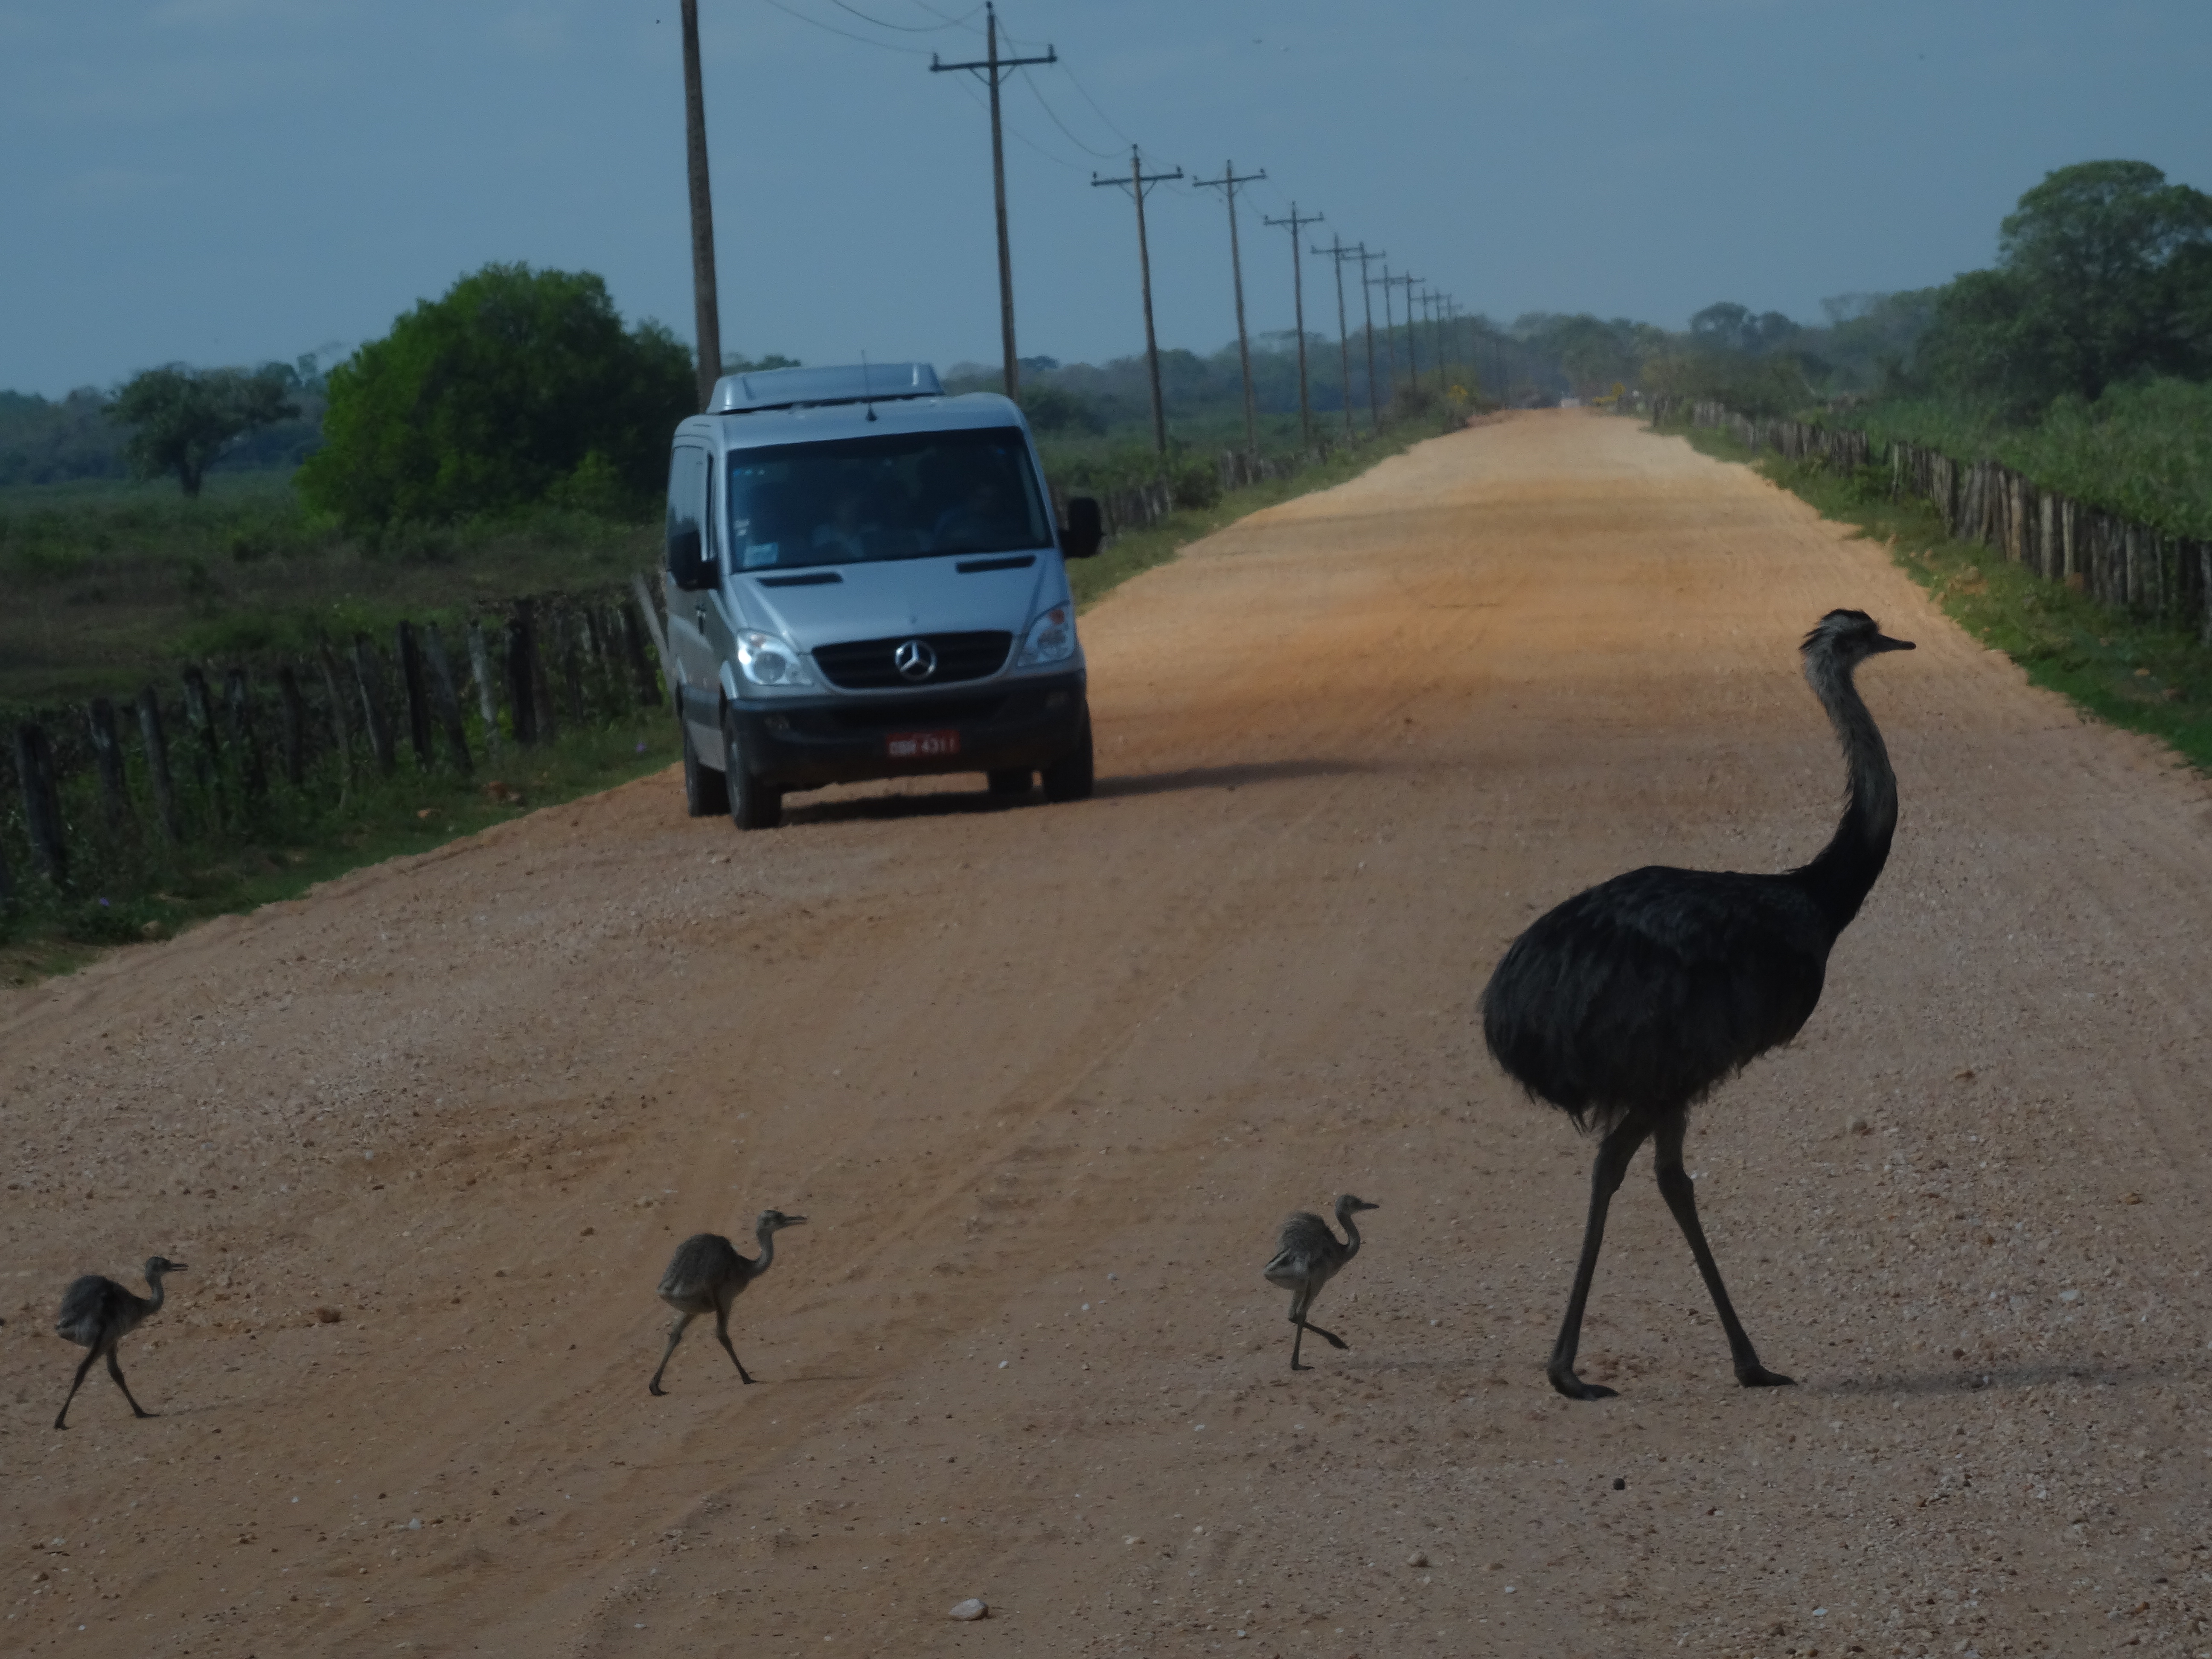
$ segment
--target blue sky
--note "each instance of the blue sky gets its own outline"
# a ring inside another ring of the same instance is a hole
[[[1008,169],[1022,351],[1096,361],[1141,345],[1132,212],[1122,193],[1089,186],[1140,142],[1149,161],[1212,176],[1227,158],[1270,175],[1244,197],[1248,304],[1255,330],[1290,325],[1289,241],[1257,218],[1299,207],[1489,314],[1584,310],[1674,325],[1721,298],[1815,320],[1823,295],[1921,286],[1990,261],[1997,220],[2049,168],[2093,157],[2138,157],[2212,190],[2211,4],[1751,0],[1007,0],[1003,26],[1028,51],[1050,40],[1065,61],[1008,83]],[[0,0],[0,386],[55,395],[163,362],[250,362],[357,343],[488,260],[599,271],[626,315],[657,317],[689,338],[691,313],[676,0]],[[955,0],[701,0],[725,348],[802,357],[996,361],[996,300],[987,120],[975,77],[930,75],[927,55],[980,56],[981,12]],[[1151,203],[1156,305],[1162,342],[1208,351],[1234,337],[1224,218],[1218,192],[1164,186]],[[1334,329],[1328,263],[1306,264],[1309,326]]]

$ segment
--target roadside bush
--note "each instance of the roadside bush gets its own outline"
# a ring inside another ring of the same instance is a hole
[[[323,447],[304,463],[297,477],[302,496],[358,532],[379,535],[393,526],[507,513],[561,494],[567,503],[627,520],[648,515],[665,481],[669,433],[696,404],[691,355],[658,323],[624,328],[599,276],[519,265],[490,264],[400,318],[386,337],[369,343],[330,373]]]

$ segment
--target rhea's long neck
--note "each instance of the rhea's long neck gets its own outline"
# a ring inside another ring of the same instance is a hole
[[[148,1300],[149,1312],[160,1310],[164,1303],[166,1294],[163,1274],[161,1270],[153,1270],[146,1273],[151,1293]]]
[[[1358,1252],[1361,1243],[1361,1238],[1352,1212],[1340,1205],[1336,1213],[1339,1224],[1347,1237],[1344,1259],[1348,1261]]]
[[[1848,773],[1848,797],[1844,814],[1828,844],[1800,873],[1830,922],[1832,938],[1851,921],[1882,871],[1889,854],[1899,813],[1895,779],[1881,733],[1856,688],[1850,667],[1823,656],[1808,662],[1807,677],[1829,715],[1843,749]]]
[[[774,1242],[775,1229],[769,1222],[763,1221],[757,1230],[757,1240],[760,1248],[760,1255],[750,1268],[749,1276],[756,1276],[768,1270],[772,1264],[775,1249]]]

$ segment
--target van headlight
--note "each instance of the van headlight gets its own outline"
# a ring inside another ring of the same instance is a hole
[[[770,633],[750,631],[738,634],[735,640],[738,665],[744,679],[753,685],[778,688],[810,687],[815,683],[800,654],[785,640]]]
[[[1064,661],[1073,654],[1075,647],[1075,632],[1072,605],[1058,605],[1037,617],[1029,629],[1016,666],[1029,667]]]

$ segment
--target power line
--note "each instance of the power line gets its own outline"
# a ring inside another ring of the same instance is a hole
[[[1093,148],[1076,135],[1058,115],[1043,96],[1042,89],[1029,73],[1024,69],[1021,77],[1054,125],[1079,149],[1095,158],[1104,160],[1114,159],[1115,152]]]
[[[1368,264],[1386,258],[1386,251],[1369,252],[1362,242],[1355,253],[1361,267],[1361,283],[1364,317],[1364,336],[1371,429],[1379,430],[1379,403],[1375,366],[1374,339],[1371,313],[1371,290],[1373,283],[1367,275]]]
[[[872,16],[844,0],[830,0],[830,3],[855,17],[877,27],[902,33],[939,33],[947,28],[962,26],[957,20],[946,19],[933,25],[902,25]]]
[[[922,55],[919,48],[897,46],[851,32],[810,15],[777,0],[763,0],[769,7],[817,29],[880,49],[908,55]]]
[[[1335,271],[1337,297],[1340,314],[1340,400],[1347,442],[1352,441],[1355,435],[1350,397],[1350,362],[1348,347],[1348,331],[1344,292],[1343,265],[1347,258],[1357,257],[1357,250],[1341,244],[1340,237],[1333,235],[1331,246],[1327,249],[1315,248],[1310,251],[1317,254],[1326,252],[1332,256]]]

